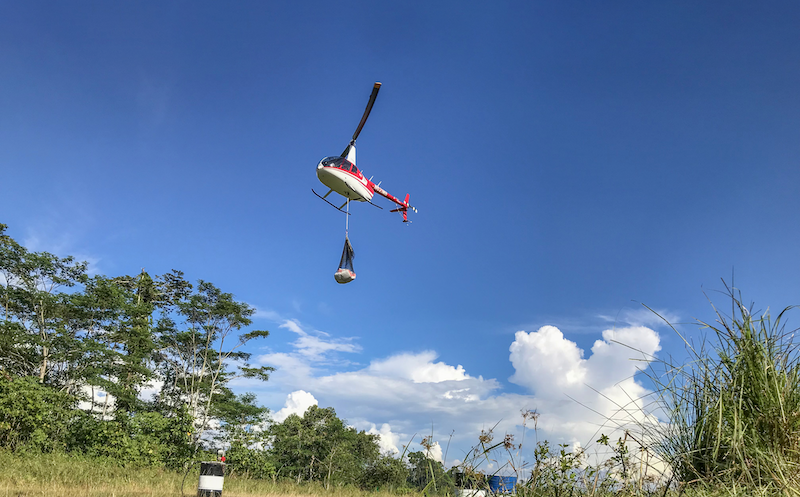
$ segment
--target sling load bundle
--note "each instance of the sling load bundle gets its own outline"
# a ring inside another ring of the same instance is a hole
[[[346,236],[345,242],[341,259],[339,265],[339,267],[334,276],[337,282],[341,284],[345,284],[353,281],[356,277],[353,266],[354,252],[348,237]]]

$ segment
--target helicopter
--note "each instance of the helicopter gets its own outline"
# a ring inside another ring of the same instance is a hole
[[[312,192],[327,203],[341,211],[351,201],[366,202],[377,207],[383,209],[371,200],[376,193],[394,202],[398,207],[389,212],[402,212],[404,224],[408,222],[408,209],[417,213],[417,209],[409,205],[410,194],[406,195],[403,202],[380,187],[380,183],[376,184],[364,176],[363,172],[356,167],[356,141],[371,111],[381,86],[381,82],[375,82],[367,106],[359,124],[349,143],[341,155],[325,157],[318,164],[316,170],[318,179],[330,190],[322,196],[312,188]],[[341,206],[337,206],[326,198],[333,192],[347,198]]]

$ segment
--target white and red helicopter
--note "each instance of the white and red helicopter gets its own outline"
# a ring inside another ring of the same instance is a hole
[[[351,201],[367,202],[379,208],[382,208],[372,203],[372,197],[376,193],[394,202],[399,207],[389,212],[401,212],[403,216],[403,222],[409,222],[407,213],[409,209],[417,213],[417,209],[409,205],[409,194],[401,201],[364,176],[362,172],[356,166],[356,141],[370,113],[382,83],[376,82],[374,86],[362,118],[351,140],[341,155],[323,158],[317,165],[317,175],[319,179],[329,190],[325,195],[320,195],[312,189],[313,193],[340,211]],[[347,199],[341,206],[337,206],[326,199],[331,192],[338,193]]]

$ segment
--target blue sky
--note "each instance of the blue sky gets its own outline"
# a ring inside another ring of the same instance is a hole
[[[0,9],[0,221],[29,248],[85,258],[101,274],[161,273],[180,268],[191,280],[206,279],[259,309],[257,325],[274,333],[254,353],[265,363],[282,368],[267,385],[250,387],[276,412],[299,390],[361,427],[389,430],[397,440],[434,427],[439,440],[455,430],[455,445],[467,447],[481,427],[506,419],[501,428],[514,430],[520,408],[539,408],[546,437],[585,442],[589,430],[566,423],[565,395],[591,395],[591,390],[553,389],[575,366],[586,379],[631,356],[622,350],[595,358],[591,347],[615,326],[634,343],[662,355],[683,353],[677,338],[640,309],[643,302],[682,323],[714,318],[703,291],[722,302],[720,278],[730,279],[759,310],[800,303],[800,198],[800,6],[793,2],[492,2],[79,2],[67,3],[6,1]],[[358,145],[358,167],[398,198],[408,193],[419,212],[408,227],[395,215],[363,204],[353,205],[350,228],[358,280],[342,287],[333,280],[344,238],[344,216],[314,198],[315,166],[322,157],[341,153],[357,124],[374,81],[384,84]],[[633,371],[623,368],[618,375],[593,388],[610,388]],[[297,393],[298,406],[311,398]]]

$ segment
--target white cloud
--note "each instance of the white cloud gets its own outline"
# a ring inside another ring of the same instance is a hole
[[[510,359],[516,371],[509,380],[520,385],[528,387],[532,391],[540,395],[549,396],[573,387],[577,385],[582,385],[586,378],[586,362],[583,358],[583,351],[579,349],[575,343],[565,339],[561,331],[553,326],[544,326],[534,333],[527,333],[521,330],[515,334],[515,340],[510,347]]]
[[[257,363],[270,366],[276,368],[275,372],[271,374],[271,378],[270,382],[274,383],[294,385],[306,378],[312,375],[313,370],[310,364],[302,358],[294,354],[278,352],[259,355],[256,359]]]
[[[572,442],[591,443],[601,431],[611,436],[619,425],[641,422],[645,419],[643,398],[648,392],[633,376],[647,364],[646,359],[650,358],[660,349],[658,333],[642,326],[603,331],[603,340],[597,340],[592,347],[592,355],[587,359],[583,359],[583,352],[554,327],[546,326],[533,333],[518,332],[510,348],[512,363],[516,371],[510,380],[531,389],[540,415],[539,426]],[[574,402],[564,403],[565,396],[581,404],[583,408]]]
[[[249,304],[255,311],[252,318],[257,319],[264,319],[274,321],[281,321],[282,319],[279,313],[275,311],[268,309],[263,309],[251,304]]]
[[[318,405],[317,399],[311,394],[302,390],[298,390],[289,394],[286,400],[284,407],[272,415],[273,420],[280,423],[292,414],[296,414],[302,417],[311,405]]]
[[[371,426],[364,430],[369,434],[378,435],[379,439],[378,440],[381,453],[391,455],[398,454],[400,451],[398,447],[400,442],[400,436],[392,432],[391,426],[387,423],[383,423],[379,428],[373,423],[367,423]]]
[[[526,393],[502,393],[500,381],[470,374],[461,366],[439,361],[435,351],[403,352],[372,360],[368,366],[350,371],[327,372],[318,368],[334,352],[355,352],[360,349],[351,342],[332,338],[322,332],[308,333],[295,321],[286,321],[283,327],[299,335],[290,353],[266,354],[258,358],[260,363],[279,367],[269,385],[278,385],[286,392],[302,391],[321,405],[334,407],[341,418],[358,421],[353,425],[380,435],[382,449],[397,449],[402,440],[411,440],[410,434],[430,433],[433,424],[435,442],[444,442],[453,430],[448,458],[464,460],[482,430],[494,426],[495,442],[506,433],[517,434],[516,443],[521,441],[521,410],[534,409],[540,414],[537,421],[538,439],[558,443],[590,445],[603,433],[613,439],[621,433],[620,426],[650,420],[644,412],[644,398],[649,392],[635,376],[660,349],[659,335],[649,327],[633,326],[605,330],[589,351],[584,351],[554,326],[544,326],[533,332],[517,331],[509,348],[509,359],[515,371],[509,380],[527,389]],[[533,449],[532,435],[528,434],[526,447]],[[288,412],[289,400],[279,413]]]
[[[668,323],[672,325],[678,324],[681,319],[679,315],[671,311],[664,309],[649,309],[641,306],[634,309],[626,308],[620,311],[617,316],[603,315],[600,316],[603,320],[616,325],[643,326],[653,328],[668,326]]]
[[[409,379],[416,383],[436,383],[450,380],[459,381],[470,378],[465,372],[461,365],[454,367],[441,362],[432,362],[438,357],[435,351],[425,351],[418,354],[404,353],[394,355],[382,360],[371,361],[368,371],[377,375]]]
[[[351,342],[353,338],[334,339],[330,339],[327,333],[317,331],[315,336],[303,330],[299,322],[295,320],[287,320],[279,327],[287,329],[300,336],[292,344],[300,355],[305,356],[311,360],[318,361],[325,357],[329,352],[341,352],[352,353],[361,351],[361,347]]]
[[[443,462],[443,453],[442,448],[438,441],[433,443],[433,445],[428,449],[426,451],[427,456],[434,461]]]
[[[361,347],[353,343],[353,338],[331,338],[327,333],[316,331],[312,334],[304,330],[301,324],[296,320],[284,320],[280,327],[298,335],[297,339],[290,343],[294,351],[289,352],[271,352],[259,355],[254,360],[259,364],[270,366],[276,368],[275,372],[271,374],[270,384],[280,384],[295,389],[304,388],[304,382],[315,375],[318,367],[325,365],[336,365],[341,366],[350,363],[337,358],[337,353],[356,353],[361,351]]]
[[[43,236],[39,232],[29,228],[27,235],[21,243],[25,248],[31,252],[48,252],[62,258],[68,256],[72,256],[76,262],[87,262],[87,274],[91,276],[100,274],[99,267],[101,259],[99,257],[87,254],[80,250],[75,249],[74,237],[68,233],[59,230],[57,235]]]

